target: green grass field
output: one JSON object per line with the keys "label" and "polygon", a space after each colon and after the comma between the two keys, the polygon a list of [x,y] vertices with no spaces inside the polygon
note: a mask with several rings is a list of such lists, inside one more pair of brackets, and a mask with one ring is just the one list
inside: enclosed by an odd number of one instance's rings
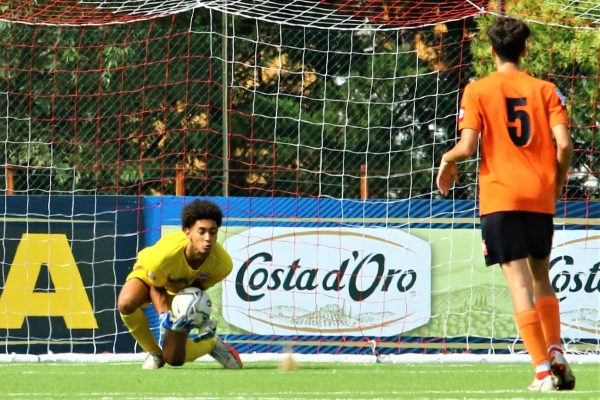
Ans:
{"label": "green grass field", "polygon": [[0,399],[7,399],[383,399],[490,399],[494,398],[600,399],[600,364],[574,364],[573,369],[577,376],[577,386],[575,391],[544,394],[529,393],[524,389],[532,377],[531,367],[525,363],[505,364],[360,364],[338,363],[300,363],[298,371],[279,371],[277,362],[248,362],[243,370],[225,370],[213,362],[196,362],[178,368],[168,367],[153,371],[141,370],[140,363],[80,364],[12,363],[0,364]]}

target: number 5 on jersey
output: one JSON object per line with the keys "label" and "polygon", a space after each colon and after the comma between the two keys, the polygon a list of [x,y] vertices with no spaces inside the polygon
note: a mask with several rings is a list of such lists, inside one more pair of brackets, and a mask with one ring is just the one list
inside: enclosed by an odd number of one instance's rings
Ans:
{"label": "number 5 on jersey", "polygon": [[525,145],[529,142],[531,134],[530,121],[528,113],[524,110],[515,108],[519,106],[527,106],[527,98],[506,98],[506,102],[508,121],[509,123],[514,124],[518,121],[520,121],[521,132],[519,136],[517,126],[509,126],[507,127],[509,135],[514,144],[520,147]]}

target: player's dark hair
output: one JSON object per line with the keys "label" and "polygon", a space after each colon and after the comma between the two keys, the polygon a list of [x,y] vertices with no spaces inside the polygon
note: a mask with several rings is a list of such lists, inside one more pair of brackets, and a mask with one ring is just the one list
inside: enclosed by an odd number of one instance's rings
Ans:
{"label": "player's dark hair", "polygon": [[502,61],[509,62],[518,63],[519,59],[525,48],[526,42],[532,32],[525,23],[516,19],[508,17],[502,17],[495,20],[493,24],[487,29],[487,34],[491,41],[492,46],[497,55]]}
{"label": "player's dark hair", "polygon": [[199,220],[214,220],[219,228],[221,226],[223,217],[222,211],[218,205],[208,200],[199,200],[197,199],[183,208],[181,217],[182,223],[182,228],[190,228]]}

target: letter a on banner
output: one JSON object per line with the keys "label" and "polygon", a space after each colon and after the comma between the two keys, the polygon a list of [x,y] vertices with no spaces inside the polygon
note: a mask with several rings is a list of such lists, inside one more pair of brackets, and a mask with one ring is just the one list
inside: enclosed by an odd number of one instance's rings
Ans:
{"label": "letter a on banner", "polygon": [[[65,234],[23,234],[15,254],[13,262],[8,273],[0,300],[0,328],[11,329],[20,329],[26,316],[63,316],[67,329],[96,329],[98,325],[80,275]],[[39,293],[33,292],[40,273],[42,264],[46,264],[55,290],[51,293]]]}

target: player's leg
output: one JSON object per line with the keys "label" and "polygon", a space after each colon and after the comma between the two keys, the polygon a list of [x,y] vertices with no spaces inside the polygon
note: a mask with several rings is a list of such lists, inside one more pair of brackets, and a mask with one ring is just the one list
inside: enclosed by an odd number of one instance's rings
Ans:
{"label": "player's leg", "polygon": [[209,354],[222,365],[225,369],[239,369],[243,367],[243,364],[239,355],[236,349],[226,343],[221,339],[217,335],[214,339],[214,343],[213,350]]}
{"label": "player's leg", "polygon": [[131,278],[126,281],[119,294],[117,305],[122,319],[131,334],[143,350],[150,354],[141,368],[148,369],[154,369],[162,367],[165,364],[161,354],[161,350],[152,333],[146,315],[142,310],[142,306],[150,301],[149,288],[141,279],[135,278]]}
{"label": "player's leg", "polygon": [[180,366],[184,364],[186,360],[186,343],[188,335],[188,330],[180,331],[164,330],[164,336],[165,334],[162,350],[163,357],[166,363],[173,366]]}
{"label": "player's leg", "polygon": [[536,309],[540,317],[553,373],[557,379],[557,388],[563,390],[572,390],[575,386],[575,377],[565,358],[561,343],[560,330],[560,318],[559,303],[557,299],[549,277],[549,258],[551,250],[554,229],[552,215],[535,213],[527,213],[527,237],[530,255],[529,262],[532,278],[533,290]]}
{"label": "player's leg", "polygon": [[548,259],[529,259],[534,284],[536,299],[535,306],[540,316],[546,344],[551,366],[552,372],[557,381],[557,388],[560,390],[572,390],[575,386],[576,379],[564,355],[564,351],[561,344],[560,329],[560,320],[559,303],[553,291],[548,275]]}
{"label": "player's leg", "polygon": [[[194,318],[187,315],[188,310],[185,315],[181,315],[177,317],[173,317],[172,311],[168,311],[160,315],[159,319],[160,325],[160,344],[162,348],[162,353],[165,361],[172,366],[182,366],[186,361],[190,361],[200,356],[208,353],[214,347],[209,343],[204,345],[201,350],[193,347],[188,351],[188,343],[193,341],[188,339],[191,331],[198,328],[194,323]],[[214,337],[214,329],[209,330],[210,335],[205,337],[210,338]],[[187,306],[195,307],[195,303],[191,303]]]}
{"label": "player's leg", "polygon": [[198,334],[192,334],[187,342],[186,349],[186,361],[192,361],[208,353],[226,369],[239,369],[244,367],[238,352],[231,346],[230,346],[217,336],[205,339],[199,339]]}
{"label": "player's leg", "polygon": [[551,250],[553,234],[553,223],[551,215],[535,213],[528,213],[527,234],[530,256],[528,260],[532,276],[532,280],[536,309],[537,309],[541,319],[547,346],[558,345],[559,347],[561,343],[560,334],[560,321],[559,304],[549,278],[549,258]]}
{"label": "player's leg", "polygon": [[551,284],[549,277],[549,262],[548,258],[542,259],[535,259],[530,257],[528,261],[530,267],[532,278],[533,290],[535,301],[535,307],[540,317],[547,347],[554,345],[561,346],[560,329],[560,322],[559,303]]}
{"label": "player's leg", "polygon": [[[204,339],[199,338],[198,333],[193,333],[187,336],[171,336],[167,340],[166,336],[163,346],[163,351],[165,359],[170,365],[181,365],[185,362],[191,362],[207,354],[212,357],[227,369],[240,369],[243,365],[238,352],[232,347],[226,344],[219,337],[211,337]],[[188,336],[185,344],[182,338]],[[185,346],[185,350],[181,352],[182,346]]]}
{"label": "player's leg", "polygon": [[527,259],[519,259],[500,264],[507,281],[512,300],[516,324],[526,349],[531,356],[533,365],[535,369],[535,379],[527,389],[537,391],[549,391],[554,390],[555,383],[551,374],[551,369],[543,331],[541,321],[538,313],[534,306],[533,297],[532,279],[527,261]]}
{"label": "player's leg", "polygon": [[185,362],[190,362],[195,360],[205,355],[210,353],[213,349],[214,345],[214,338],[207,339],[199,341],[194,341],[193,339],[194,335],[190,335],[186,342]]}
{"label": "player's leg", "polygon": [[533,287],[532,278],[527,261],[528,256],[527,239],[521,212],[499,212],[482,216],[481,221],[481,227],[486,265],[500,264],[508,285],[512,300],[516,324],[525,346],[531,357],[536,373],[536,377],[528,389],[539,391],[547,391],[555,389],[550,370],[550,366],[543,333],[539,316],[533,301]]}

